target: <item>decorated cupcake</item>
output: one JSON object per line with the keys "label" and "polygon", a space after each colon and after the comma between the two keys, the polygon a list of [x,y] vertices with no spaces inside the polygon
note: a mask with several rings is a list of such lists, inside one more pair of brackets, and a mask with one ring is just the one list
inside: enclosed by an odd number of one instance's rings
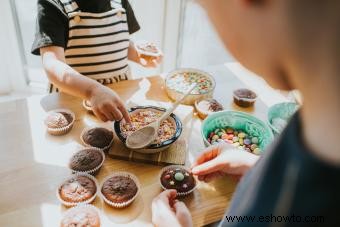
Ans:
{"label": "decorated cupcake", "polygon": [[196,181],[192,174],[189,170],[182,166],[174,165],[166,167],[161,171],[160,179],[160,182],[162,187],[164,190],[169,189],[174,189],[176,190],[178,195],[181,196],[189,194],[195,189],[196,185]]}
{"label": "decorated cupcake", "polygon": [[69,168],[74,172],[82,172],[94,175],[99,171],[104,162],[105,158],[105,156],[102,150],[94,147],[88,147],[90,148],[85,148],[80,150],[73,155],[70,160],[69,164]]}
{"label": "decorated cupcake", "polygon": [[75,117],[74,113],[69,110],[63,109],[59,109],[48,112],[47,116],[44,122],[47,128],[48,133],[52,135],[63,135],[69,132],[72,128],[74,123]]}
{"label": "decorated cupcake", "polygon": [[99,214],[97,210],[94,206],[90,205],[79,205],[75,207],[68,210],[64,215],[61,221],[60,226],[61,227],[100,227],[100,219]]}
{"label": "decorated cupcake", "polygon": [[125,207],[129,205],[133,202],[137,195],[139,190],[139,183],[136,177],[130,173],[124,172],[117,172],[106,178],[105,179],[101,187],[101,193],[104,200],[107,204],[114,207],[119,208]]}
{"label": "decorated cupcake", "polygon": [[113,133],[112,131],[105,128],[100,127],[97,127],[89,129],[84,129],[81,135],[81,139],[83,143],[87,146],[96,147],[102,149],[106,152],[110,149],[113,143]]}
{"label": "decorated cupcake", "polygon": [[135,45],[136,49],[141,58],[147,59],[151,59],[155,57],[158,57],[162,55],[162,53],[159,49],[154,43],[145,41],[139,41],[135,43]]}
{"label": "decorated cupcake", "polygon": [[95,178],[88,174],[82,173],[78,173],[73,175],[68,178],[58,187],[57,192],[57,196],[60,201],[66,206],[74,206],[80,203],[91,203],[95,199],[97,192],[97,182]]}

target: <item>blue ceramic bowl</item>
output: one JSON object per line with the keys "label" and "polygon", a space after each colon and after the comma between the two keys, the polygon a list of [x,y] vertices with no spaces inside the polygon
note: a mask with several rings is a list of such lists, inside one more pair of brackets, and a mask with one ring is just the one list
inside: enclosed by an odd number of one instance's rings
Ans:
{"label": "blue ceramic bowl", "polygon": [[[176,131],[174,135],[169,139],[158,144],[152,144],[145,148],[136,150],[135,151],[142,153],[157,153],[161,151],[166,149],[177,140],[180,136],[182,132],[182,124],[180,120],[176,115],[172,113],[169,118],[176,127]],[[142,110],[152,110],[152,111],[164,113],[167,110],[164,108],[153,106],[137,106],[129,109],[129,113],[135,113]],[[115,132],[118,137],[124,144],[125,145],[126,138],[123,136],[120,125],[120,122],[115,122],[114,124],[114,128]]]}
{"label": "blue ceramic bowl", "polygon": [[258,137],[259,141],[259,147],[263,152],[267,146],[272,142],[274,138],[273,134],[271,130],[267,125],[267,124],[255,117],[246,113],[237,111],[220,111],[222,112],[217,112],[210,115],[203,121],[201,128],[201,133],[205,145],[209,146],[210,144],[207,139],[210,133],[211,132],[218,128],[225,128],[230,127],[237,130],[241,130],[245,132],[253,137]]}
{"label": "blue ceramic bowl", "polygon": [[284,103],[279,103],[274,105],[269,108],[267,116],[268,123],[271,128],[275,134],[280,134],[282,131],[284,127],[284,125],[283,125],[280,127],[279,127],[274,123],[273,125],[273,119],[278,118],[282,121],[288,122],[289,120],[299,108],[299,105],[295,103],[291,102],[282,102]]}

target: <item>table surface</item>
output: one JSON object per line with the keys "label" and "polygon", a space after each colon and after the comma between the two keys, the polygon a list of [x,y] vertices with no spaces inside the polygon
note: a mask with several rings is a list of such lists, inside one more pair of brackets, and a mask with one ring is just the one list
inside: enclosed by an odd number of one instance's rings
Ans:
{"label": "table surface", "polygon": [[[44,96],[36,96],[0,104],[0,212],[0,226],[59,226],[60,219],[66,208],[60,204],[55,195],[56,189],[62,180],[70,174],[67,164],[70,157],[81,145],[79,137],[81,131],[84,127],[103,124],[84,110],[81,105],[82,100],[63,94],[55,94]],[[143,164],[107,158],[99,174],[96,176],[99,182],[113,171],[128,171],[135,174],[141,182],[141,191],[135,202],[127,208],[119,210],[109,208],[98,196],[93,204],[101,210],[102,226],[151,226],[151,201],[161,190],[158,181],[158,174],[162,167],[148,164]],[[228,206],[236,185],[231,179],[225,177],[208,184],[199,181],[197,191],[182,199],[190,209],[195,226],[201,226],[220,220]],[[156,102],[170,102],[164,90],[163,79],[160,75],[111,85],[114,90],[127,102],[142,104],[149,101]],[[265,121],[268,108],[261,99],[257,101],[254,108],[241,109],[232,103],[232,91],[237,88],[246,86],[223,65],[207,70],[214,76],[217,85],[214,96],[224,105],[225,109],[246,111]],[[47,134],[43,121],[47,111],[56,108],[68,108],[76,113],[76,121],[74,127],[69,134],[59,137],[54,137]],[[200,133],[201,120],[194,115],[192,122],[190,138],[188,142],[188,153],[186,165],[190,165],[204,148]]]}

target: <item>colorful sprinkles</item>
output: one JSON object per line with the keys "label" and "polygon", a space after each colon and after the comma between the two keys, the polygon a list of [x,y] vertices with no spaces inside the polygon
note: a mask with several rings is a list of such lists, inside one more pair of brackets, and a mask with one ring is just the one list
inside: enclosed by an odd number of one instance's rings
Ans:
{"label": "colorful sprinkles", "polygon": [[188,90],[193,83],[197,83],[197,84],[196,88],[190,93],[195,95],[208,93],[212,88],[213,84],[212,80],[207,76],[196,72],[180,72],[182,73],[177,73],[173,75],[169,78],[167,80],[167,87],[180,93],[183,93]]}

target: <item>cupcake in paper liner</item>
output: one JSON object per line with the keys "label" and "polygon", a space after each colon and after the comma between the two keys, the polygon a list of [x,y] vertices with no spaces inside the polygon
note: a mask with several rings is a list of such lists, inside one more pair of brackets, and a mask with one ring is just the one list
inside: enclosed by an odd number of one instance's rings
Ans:
{"label": "cupcake in paper liner", "polygon": [[160,182],[161,187],[165,190],[170,189],[174,189],[177,191],[177,195],[180,196],[184,196],[189,194],[195,190],[196,186],[196,180],[193,175],[188,168],[178,165],[169,165],[171,166],[164,167],[161,171],[159,176]]}
{"label": "cupcake in paper liner", "polygon": [[95,206],[87,204],[80,204],[66,211],[63,216],[61,220],[60,225],[62,227],[80,226],[95,227],[99,227],[101,226],[100,221],[100,213],[98,209]]}
{"label": "cupcake in paper liner", "polygon": [[89,113],[94,114],[92,108],[90,101],[86,100],[83,100],[82,104],[83,106]]}
{"label": "cupcake in paper liner", "polygon": [[130,173],[126,172],[116,172],[105,178],[101,186],[100,192],[101,196],[106,203],[111,206],[115,208],[123,208],[128,206],[134,201],[138,194],[140,189],[140,185],[138,180],[136,176]]}
{"label": "cupcake in paper liner", "polygon": [[94,127],[92,128],[85,128],[82,132],[80,138],[82,142],[85,146],[96,147],[101,149],[105,152],[108,152],[112,145],[114,136],[113,135],[113,131],[103,127]]}
{"label": "cupcake in paper liner", "polygon": [[49,111],[46,118],[44,122],[47,128],[48,133],[56,136],[63,135],[67,133],[72,129],[75,119],[75,114],[71,111],[67,109],[54,109],[56,110]]}
{"label": "cupcake in paper liner", "polygon": [[92,176],[88,174],[84,173],[77,173],[68,177],[61,183],[57,189],[56,193],[57,197],[62,204],[69,207],[71,206],[75,206],[79,204],[87,204],[93,202],[97,194],[98,188],[98,183],[96,179]]}
{"label": "cupcake in paper liner", "polygon": [[96,175],[99,171],[103,164],[105,160],[105,155],[103,151],[101,149],[93,147],[88,147],[81,149],[74,154],[71,158],[69,162],[69,167],[72,171],[74,173],[85,173],[93,175]]}

